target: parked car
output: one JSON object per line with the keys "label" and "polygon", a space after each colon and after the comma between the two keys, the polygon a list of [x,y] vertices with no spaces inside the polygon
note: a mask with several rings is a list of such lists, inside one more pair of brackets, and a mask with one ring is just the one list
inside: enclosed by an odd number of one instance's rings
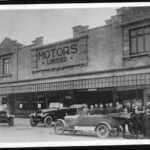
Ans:
{"label": "parked car", "polygon": [[63,132],[68,131],[73,134],[74,134],[78,131],[92,131],[96,132],[97,136],[101,138],[105,138],[109,136],[115,128],[116,129],[117,129],[122,125],[127,122],[130,118],[130,113],[112,113],[114,114],[103,115],[99,114],[93,115],[79,115],[65,116],[64,121],[63,119],[59,119],[54,126],[54,132],[59,135],[65,133]]}
{"label": "parked car", "polygon": [[14,115],[10,115],[7,111],[2,108],[0,108],[0,123],[8,123],[9,126],[13,126],[14,124],[14,118],[15,116]]}
{"label": "parked car", "polygon": [[44,124],[46,128],[47,127],[50,127],[53,121],[56,121],[58,119],[65,119],[63,118],[67,115],[75,115],[80,108],[84,106],[78,106],[74,105],[70,107],[63,107],[63,104],[61,103],[50,103],[49,108],[45,109],[38,110],[37,112],[30,114],[30,122],[31,126],[37,126],[39,124]]}

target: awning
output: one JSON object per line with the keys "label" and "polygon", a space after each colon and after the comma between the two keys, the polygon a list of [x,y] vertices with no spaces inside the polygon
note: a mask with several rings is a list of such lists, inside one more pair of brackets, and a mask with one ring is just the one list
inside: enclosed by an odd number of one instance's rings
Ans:
{"label": "awning", "polygon": [[86,79],[62,81],[58,82],[43,83],[37,84],[30,84],[15,86],[0,87],[0,92],[1,96],[2,94],[21,93],[37,92],[48,91],[53,91],[77,89],[84,89],[95,88],[99,88],[118,87],[122,87],[140,85],[149,85],[150,83],[150,73],[143,73],[139,74],[133,74],[127,75],[115,76],[99,78]]}

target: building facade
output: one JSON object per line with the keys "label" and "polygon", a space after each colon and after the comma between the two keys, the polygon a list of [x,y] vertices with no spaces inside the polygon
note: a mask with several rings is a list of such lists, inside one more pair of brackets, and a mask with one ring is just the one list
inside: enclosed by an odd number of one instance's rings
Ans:
{"label": "building facade", "polygon": [[5,105],[10,112],[19,115],[26,115],[40,108],[47,108],[50,102],[55,102],[62,101],[65,105],[85,103],[89,105],[94,104],[113,102],[119,101],[123,104],[129,101],[134,105],[138,100],[144,104],[148,101],[150,101],[150,7],[128,7],[122,8],[116,10],[116,15],[107,20],[104,26],[90,29],[88,26],[79,26],[73,27],[73,38],[45,45],[43,45],[43,37],[36,38],[31,45],[26,46],[8,38],[5,38],[0,45],[0,105]]}

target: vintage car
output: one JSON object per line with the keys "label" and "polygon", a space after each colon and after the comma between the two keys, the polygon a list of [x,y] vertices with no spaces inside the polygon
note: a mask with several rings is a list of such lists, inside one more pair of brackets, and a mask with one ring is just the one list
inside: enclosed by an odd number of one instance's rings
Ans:
{"label": "vintage car", "polygon": [[37,126],[37,124],[44,124],[46,128],[47,127],[49,127],[53,124],[51,123],[55,121],[58,119],[65,119],[63,118],[67,115],[75,115],[79,109],[80,109],[84,106],[81,105],[77,106],[78,105],[73,105],[70,107],[63,107],[63,104],[61,103],[50,103],[49,108],[45,109],[41,109],[39,110],[35,113],[33,113],[29,115],[30,117],[30,122],[31,126]]}
{"label": "vintage car", "polygon": [[59,135],[65,133],[63,132],[68,131],[73,134],[74,134],[78,131],[92,131],[96,132],[97,136],[101,138],[103,138],[108,137],[113,131],[114,133],[114,129],[119,129],[119,127],[123,125],[128,121],[129,121],[130,117],[130,113],[112,113],[114,114],[100,115],[102,114],[90,115],[79,115],[65,116],[64,121],[63,119],[59,119],[54,126],[54,132]]}
{"label": "vintage car", "polygon": [[8,123],[9,126],[13,126],[14,124],[14,118],[15,116],[14,115],[10,115],[4,108],[0,107],[0,123]]}

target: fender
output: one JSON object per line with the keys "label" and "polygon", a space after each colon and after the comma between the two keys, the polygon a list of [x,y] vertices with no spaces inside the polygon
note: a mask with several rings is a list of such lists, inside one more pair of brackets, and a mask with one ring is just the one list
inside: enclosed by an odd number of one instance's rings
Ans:
{"label": "fender", "polygon": [[112,128],[109,123],[105,122],[100,122],[96,124],[95,128],[95,132],[97,127],[99,126],[97,125],[103,124],[107,125],[110,131],[111,129],[112,131]]}
{"label": "fender", "polygon": [[53,116],[50,114],[46,114],[48,113],[42,115],[42,117],[50,116],[53,120]]}
{"label": "fender", "polygon": [[33,117],[34,115],[34,113],[32,113],[28,115],[30,116],[28,117]]}
{"label": "fender", "polygon": [[57,120],[56,124],[59,120],[60,121],[64,124],[64,127],[68,127],[68,124],[64,121],[66,120],[61,119],[57,119]]}
{"label": "fender", "polygon": [[48,114],[43,114],[42,117],[44,117],[48,116]]}
{"label": "fender", "polygon": [[9,118],[15,118],[15,115],[8,115]]}
{"label": "fender", "polygon": [[43,114],[42,118],[43,116],[43,118],[47,116],[50,116],[54,122],[55,118],[52,114],[48,114],[46,113],[44,114]]}

